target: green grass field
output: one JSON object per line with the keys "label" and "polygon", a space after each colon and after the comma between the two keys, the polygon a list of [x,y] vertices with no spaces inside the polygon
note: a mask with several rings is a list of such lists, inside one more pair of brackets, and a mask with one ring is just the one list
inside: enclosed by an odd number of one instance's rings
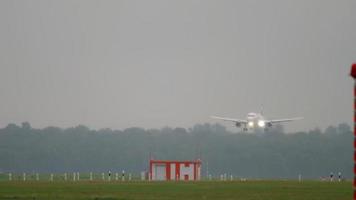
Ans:
{"label": "green grass field", "polygon": [[351,181],[338,182],[304,181],[300,183],[296,181],[279,181],[248,181],[244,182],[236,181],[212,181],[190,182],[146,182],[140,181],[122,182],[86,181],[72,182],[56,181],[52,182],[46,181],[0,181],[0,199],[44,199],[86,199],[109,200],[152,199],[181,199],[185,200],[194,199],[225,199],[264,200],[268,199],[281,200],[292,199],[347,200],[352,199],[353,190]]}

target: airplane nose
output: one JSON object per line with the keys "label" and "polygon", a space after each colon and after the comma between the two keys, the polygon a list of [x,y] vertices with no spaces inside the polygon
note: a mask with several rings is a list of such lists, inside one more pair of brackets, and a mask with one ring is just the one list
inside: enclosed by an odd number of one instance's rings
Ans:
{"label": "airplane nose", "polygon": [[258,121],[258,126],[261,127],[265,127],[265,122],[263,120],[259,120],[261,121]]}

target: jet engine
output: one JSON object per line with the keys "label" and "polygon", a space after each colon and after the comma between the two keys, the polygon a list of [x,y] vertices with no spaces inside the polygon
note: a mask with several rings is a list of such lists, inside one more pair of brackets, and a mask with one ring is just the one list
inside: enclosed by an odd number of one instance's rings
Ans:
{"label": "jet engine", "polygon": [[236,122],[235,126],[236,124],[236,127],[241,127],[241,123],[240,122]]}

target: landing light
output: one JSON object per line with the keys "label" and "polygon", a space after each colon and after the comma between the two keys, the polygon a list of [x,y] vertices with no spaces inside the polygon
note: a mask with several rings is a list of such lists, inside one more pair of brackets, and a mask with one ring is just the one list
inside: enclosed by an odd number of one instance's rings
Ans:
{"label": "landing light", "polygon": [[258,126],[261,127],[265,127],[265,122],[261,120],[262,121],[258,121]]}
{"label": "landing light", "polygon": [[251,127],[255,126],[254,125],[254,124],[251,120],[249,123],[248,121],[248,126]]}

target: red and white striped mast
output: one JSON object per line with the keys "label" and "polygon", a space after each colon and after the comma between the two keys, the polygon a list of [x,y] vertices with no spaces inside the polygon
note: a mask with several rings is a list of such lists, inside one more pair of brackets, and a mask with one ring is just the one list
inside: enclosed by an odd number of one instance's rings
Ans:
{"label": "red and white striped mast", "polygon": [[354,124],[354,175],[353,184],[354,190],[353,195],[355,200],[356,198],[356,194],[355,190],[356,186],[356,153],[356,63],[354,63],[351,67],[351,74],[349,74],[353,77],[354,81],[354,120],[353,118]]}

